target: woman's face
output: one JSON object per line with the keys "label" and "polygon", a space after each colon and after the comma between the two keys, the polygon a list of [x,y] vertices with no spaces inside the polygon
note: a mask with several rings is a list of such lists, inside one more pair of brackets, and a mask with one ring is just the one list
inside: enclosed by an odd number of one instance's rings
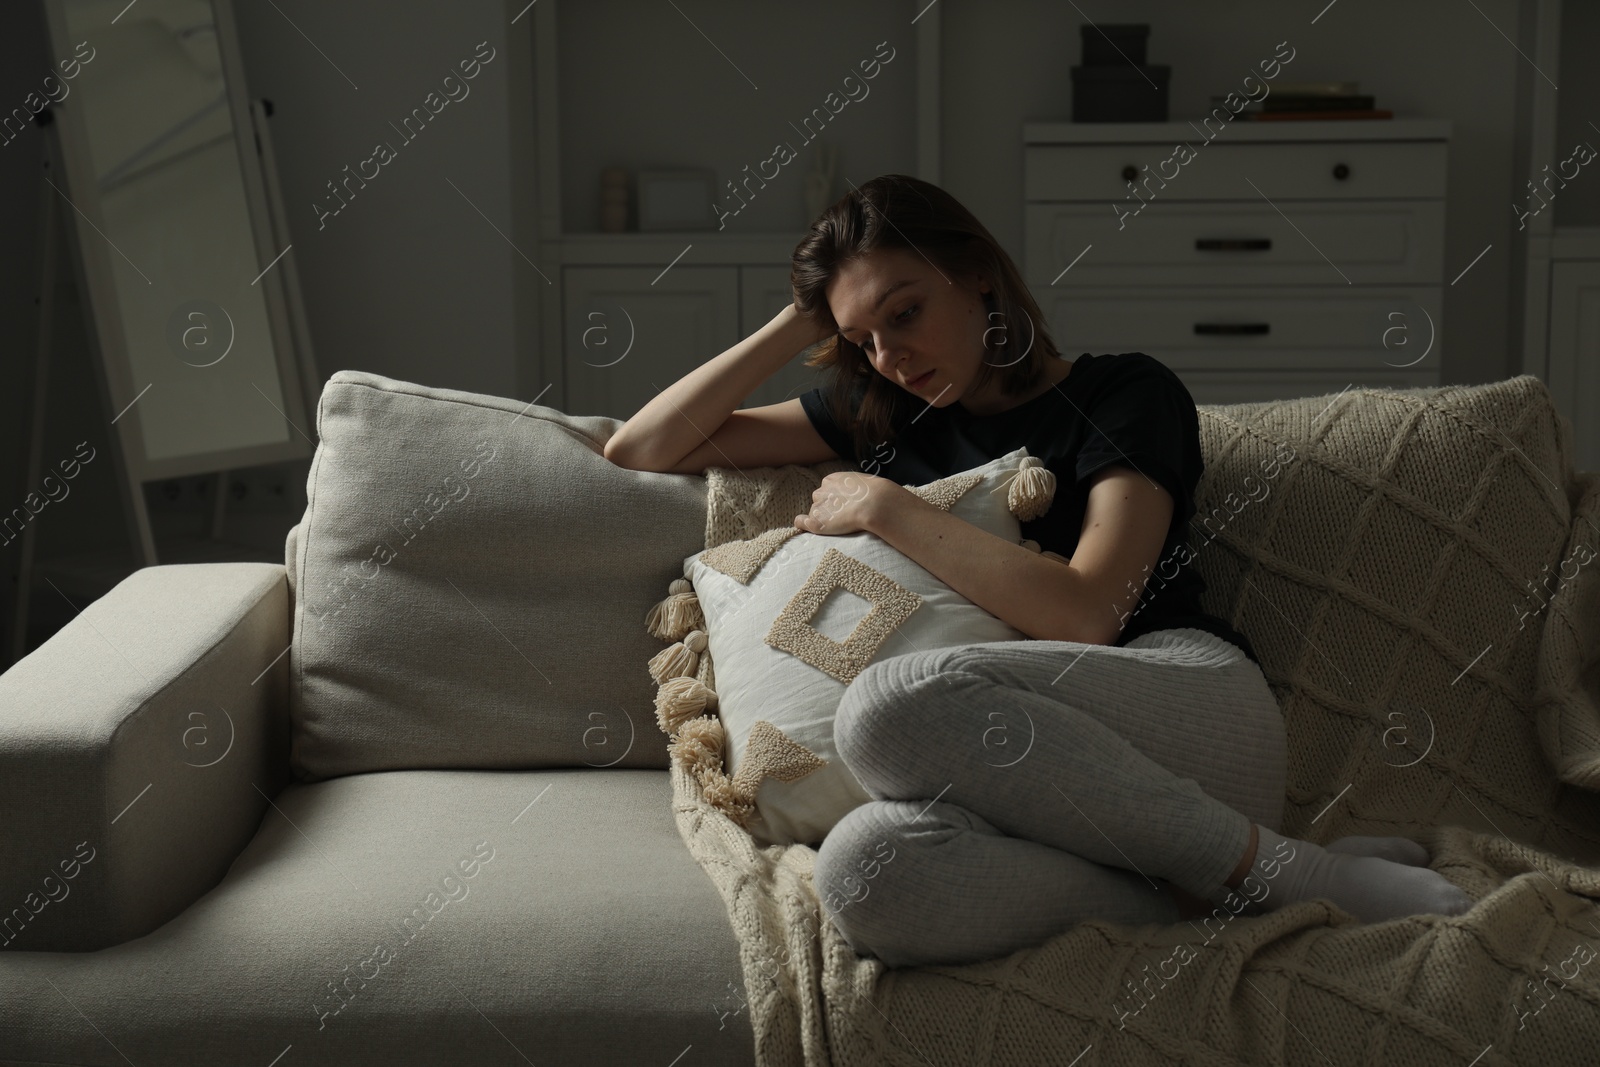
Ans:
{"label": "woman's face", "polygon": [[[991,289],[987,282],[945,276],[922,255],[901,249],[881,249],[844,263],[824,291],[841,336],[861,347],[879,374],[934,406],[945,407],[960,400],[982,400],[973,390],[985,364],[984,333],[989,324],[982,295]],[[983,393],[998,393],[998,378],[991,378]]]}

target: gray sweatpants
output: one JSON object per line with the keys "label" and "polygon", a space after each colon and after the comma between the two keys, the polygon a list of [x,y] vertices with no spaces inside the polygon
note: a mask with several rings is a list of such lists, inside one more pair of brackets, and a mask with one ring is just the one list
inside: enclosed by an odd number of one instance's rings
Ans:
{"label": "gray sweatpants", "polygon": [[893,966],[966,962],[1006,955],[1092,919],[1134,924],[1177,922],[1176,905],[1164,890],[1169,882],[1202,899],[1215,899],[1245,850],[1251,821],[1278,831],[1286,790],[1286,734],[1280,709],[1259,668],[1231,644],[1195,628],[1146,634],[1121,647],[1034,640],[969,645],[898,655],[870,664],[847,688],[835,718],[835,740],[842,759],[874,799],[848,812],[818,847],[813,879],[824,909],[857,953]]}

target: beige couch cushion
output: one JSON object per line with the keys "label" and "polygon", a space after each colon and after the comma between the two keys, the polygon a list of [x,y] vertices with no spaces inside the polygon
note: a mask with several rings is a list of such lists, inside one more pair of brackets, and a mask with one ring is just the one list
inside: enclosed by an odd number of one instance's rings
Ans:
{"label": "beige couch cushion", "polygon": [[290,698],[293,770],[304,781],[366,771],[412,768],[667,767],[666,740],[653,721],[654,685],[643,665],[661,646],[642,626],[645,613],[688,556],[704,546],[704,478],[626,470],[606,460],[600,449],[621,422],[599,416],[577,416],[511,399],[411,384],[364,372],[340,371],[324,387],[318,411],[318,449],[308,478],[308,507],[287,546],[294,599]]}
{"label": "beige couch cushion", "polygon": [[518,772],[406,771],[289,785],[220,884],[178,916],[147,936],[93,953],[0,952],[0,1064],[324,1067],[383,1064],[643,1064],[685,1067],[744,1067],[755,1059],[736,942],[713,887],[686,850],[672,819],[668,774],[660,771],[567,769]]}

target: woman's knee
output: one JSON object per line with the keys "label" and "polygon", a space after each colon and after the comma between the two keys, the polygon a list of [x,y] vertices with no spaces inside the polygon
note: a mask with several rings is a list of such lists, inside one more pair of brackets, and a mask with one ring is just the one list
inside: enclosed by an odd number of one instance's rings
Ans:
{"label": "woman's knee", "polygon": [[859,955],[875,955],[869,933],[878,924],[869,920],[887,895],[881,891],[887,884],[877,885],[885,862],[892,863],[899,851],[901,827],[896,818],[898,801],[872,801],[849,811],[830,830],[819,847],[813,868],[813,884],[824,912]]}
{"label": "woman's knee", "polygon": [[947,825],[945,806],[922,801],[877,800],[852,809],[829,832],[819,848],[813,870],[813,883],[825,913],[859,955],[876,957],[892,967],[908,960],[926,931],[919,929],[915,866],[926,857],[926,847],[971,827]]}
{"label": "woman's knee", "polygon": [[954,779],[984,771],[976,762],[1002,767],[1029,744],[1033,727],[1024,710],[1006,701],[985,701],[979,691],[995,683],[980,667],[982,647],[952,646],[875,661],[858,674],[845,691],[836,710],[833,731],[836,751],[864,788],[877,798],[904,798],[933,795]]}
{"label": "woman's knee", "polygon": [[926,653],[911,653],[875,661],[858,673],[846,689],[836,710],[834,725],[835,746],[849,765],[866,764],[874,759],[868,754],[886,741],[892,746],[911,725],[927,701],[920,691],[925,680],[936,675],[937,669]]}

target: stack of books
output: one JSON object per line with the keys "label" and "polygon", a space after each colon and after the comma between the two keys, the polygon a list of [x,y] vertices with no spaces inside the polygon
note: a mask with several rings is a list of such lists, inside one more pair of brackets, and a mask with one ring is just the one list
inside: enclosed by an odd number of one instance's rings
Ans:
{"label": "stack of books", "polygon": [[[1272,86],[1268,95],[1258,101],[1250,101],[1237,113],[1240,118],[1262,121],[1392,119],[1392,110],[1375,108],[1373,95],[1360,93],[1358,83],[1352,82],[1315,82],[1281,83]],[[1212,108],[1226,107],[1226,96],[1211,96]]]}

